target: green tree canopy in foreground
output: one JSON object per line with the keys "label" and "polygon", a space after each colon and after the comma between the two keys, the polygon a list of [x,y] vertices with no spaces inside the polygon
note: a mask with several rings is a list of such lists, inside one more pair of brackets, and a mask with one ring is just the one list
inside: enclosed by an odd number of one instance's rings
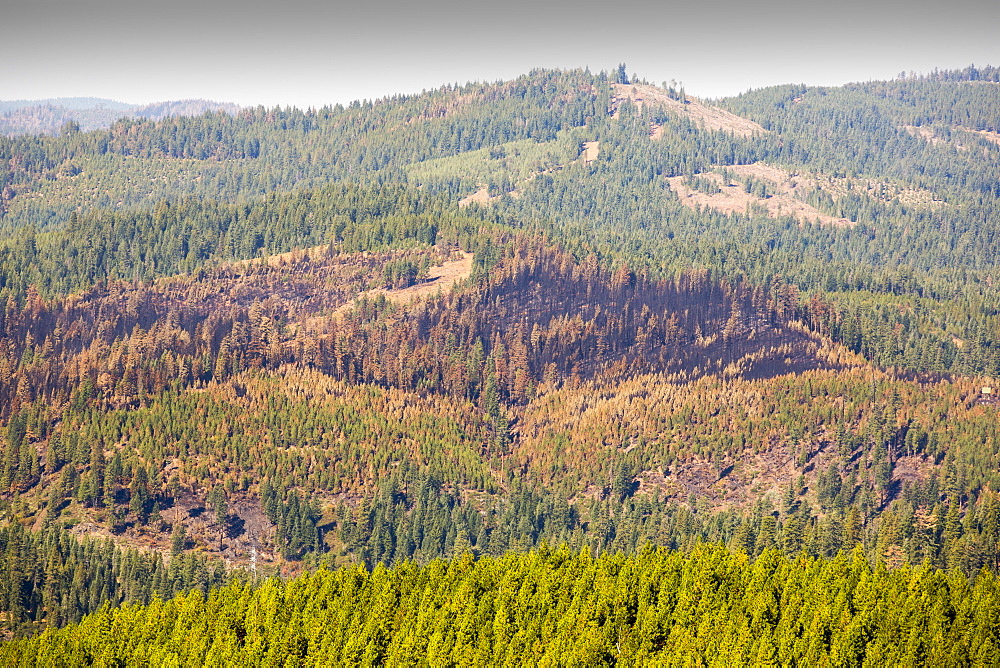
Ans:
{"label": "green tree canopy in foreground", "polygon": [[995,576],[985,571],[973,580],[927,568],[873,569],[859,552],[830,560],[790,559],[769,550],[753,561],[717,546],[702,546],[687,554],[649,548],[631,556],[611,555],[596,558],[562,548],[474,561],[469,555],[420,567],[407,563],[392,568],[324,570],[289,581],[271,580],[255,589],[237,582],[204,596],[199,592],[148,605],[101,610],[74,626],[0,646],[0,661],[9,665],[364,665],[383,664],[482,665],[547,664],[593,665],[669,663],[699,665],[989,665],[997,660],[1000,593]]}

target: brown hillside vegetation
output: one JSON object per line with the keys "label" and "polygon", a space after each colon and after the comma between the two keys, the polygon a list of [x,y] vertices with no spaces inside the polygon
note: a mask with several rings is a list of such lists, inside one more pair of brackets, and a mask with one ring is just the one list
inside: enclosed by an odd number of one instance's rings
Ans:
{"label": "brown hillside vegetation", "polygon": [[[120,544],[170,554],[171,532],[166,527],[184,526],[189,541],[203,553],[246,565],[255,549],[261,566],[281,562],[274,549],[275,528],[262,509],[258,483],[263,476],[272,478],[291,471],[303,474],[297,485],[326,508],[341,504],[355,506],[403,461],[415,466],[454,471],[454,483],[469,489],[494,490],[493,471],[480,454],[489,434],[480,414],[465,401],[445,397],[423,398],[411,392],[344,383],[317,371],[286,365],[270,373],[242,372],[223,382],[210,382],[175,397],[157,397],[138,409],[109,411],[104,418],[121,429],[104,451],[108,462],[118,453],[138,457],[146,464],[158,463],[154,476],[170,482],[173,493],[161,510],[163,524],[138,522],[134,516],[109,524],[107,512],[74,500],[64,511],[78,520],[71,529],[77,536],[112,537]],[[225,526],[218,524],[205,498],[214,484],[229,480],[231,518]],[[100,438],[101,426],[78,418],[58,431],[76,430],[84,437]],[[179,431],[167,427],[168,413],[179,409],[197,417]],[[217,448],[221,433],[248,439],[250,444],[243,448]],[[59,475],[45,473],[38,482],[39,492],[59,484]],[[36,523],[42,524],[46,514],[38,513]],[[150,431],[159,434],[154,441],[147,438]]]}
{"label": "brown hillside vegetation", "polygon": [[[223,354],[223,366],[230,365],[233,340],[242,341],[239,365],[259,366],[269,359],[277,363],[300,348],[295,342],[303,325],[313,319],[328,320],[340,309],[367,290],[390,291],[426,280],[425,288],[436,291],[468,272],[468,257],[436,271],[436,279],[429,272],[449,259],[451,253],[435,249],[342,255],[326,246],[261,260],[228,264],[196,274],[162,279],[152,284],[110,283],[47,305],[35,295],[22,309],[10,303],[0,309],[0,323],[4,336],[0,343],[0,369],[18,371],[16,379],[6,373],[0,376],[1,414],[8,415],[24,403],[43,398],[59,406],[68,400],[71,389],[88,379],[112,401],[127,404],[166,388],[171,376],[188,380],[211,377],[223,368],[210,369],[207,361]],[[32,362],[18,365],[15,361],[24,358],[25,350],[39,352],[29,355]]]}
{"label": "brown hillside vegetation", "polygon": [[[108,462],[117,454],[162,467],[152,473],[175,491],[162,502],[163,524],[145,524],[128,514],[112,529],[106,528],[107,512],[73,501],[64,511],[79,520],[74,532],[83,535],[116,535],[120,542],[168,553],[171,527],[181,523],[198,550],[246,565],[254,549],[262,565],[282,562],[273,549],[274,527],[261,513],[257,481],[295,474],[298,488],[326,509],[324,522],[337,522],[338,508],[361,511],[371,490],[403,464],[436,471],[458,489],[477,491],[480,504],[502,493],[503,482],[512,473],[541,489],[555,489],[577,500],[606,498],[614,486],[615,468],[627,464],[637,498],[655,498],[714,512],[731,508],[748,509],[764,498],[778,506],[793,486],[806,504],[818,504],[831,471],[844,475],[873,466],[878,453],[849,444],[857,436],[886,430],[895,467],[884,488],[872,490],[877,502],[887,502],[901,484],[925,483],[940,474],[935,451],[919,450],[917,434],[949,434],[960,443],[995,418],[995,413],[966,399],[976,391],[972,383],[911,383],[860,366],[847,371],[817,371],[753,381],[704,376],[692,382],[676,375],[640,375],[617,382],[593,381],[538,386],[535,398],[511,411],[515,426],[509,448],[495,447],[489,415],[466,400],[346,383],[300,365],[285,365],[273,372],[247,371],[178,395],[157,398],[137,410],[108,412],[97,422],[80,415],[37,442],[45,460],[67,433],[77,432],[85,440],[102,438],[109,425],[118,430],[104,452]],[[233,487],[228,525],[219,526],[204,502],[213,482]],[[871,390],[873,378],[881,396],[901,404],[887,414],[873,408]],[[169,427],[170,415],[180,410],[198,417],[179,431]],[[250,443],[248,448],[217,447],[223,432]],[[36,488],[40,493],[60,484],[56,472],[44,474]],[[828,428],[834,415],[846,421],[848,440]],[[951,416],[946,428],[938,419],[943,412]]]}
{"label": "brown hillside vegetation", "polygon": [[[50,304],[33,295],[22,308],[10,303],[0,312],[4,345],[0,361],[0,406],[27,422],[21,442],[3,458],[7,497],[17,496],[25,521],[40,527],[61,516],[83,535],[114,534],[130,544],[161,552],[169,550],[173,525],[184,525],[190,544],[204,553],[245,564],[256,549],[261,564],[281,564],[323,544],[344,560],[365,556],[376,505],[413,503],[415,476],[475,513],[487,513],[519,484],[579,504],[579,529],[590,525],[589,503],[619,503],[628,496],[706,512],[755,508],[758,500],[822,510],[836,494],[831,479],[844,480],[869,510],[886,507],[906,489],[934,490],[944,466],[962,467],[971,486],[990,468],[974,465],[998,443],[995,408],[973,401],[978,389],[970,382],[914,382],[877,371],[822,334],[830,308],[818,297],[802,302],[795,288],[776,278],[764,287],[726,282],[705,271],[686,271],[667,279],[600,265],[594,255],[578,260],[536,236],[498,237],[473,257],[436,248],[342,255],[325,248],[138,285],[114,283]],[[207,499],[218,488],[226,489],[231,509],[221,521]],[[80,491],[49,504],[49,497],[74,485]],[[386,498],[373,496],[388,480],[397,487]],[[285,516],[312,530],[294,534]],[[919,501],[921,512],[931,512],[934,501]]]}
{"label": "brown hillside vegetation", "polygon": [[[762,288],[720,281],[703,271],[690,271],[671,280],[654,281],[623,266],[613,272],[599,268],[595,256],[580,262],[532,237],[511,239],[473,284],[457,292],[446,291],[475,269],[468,252],[454,259],[439,249],[339,255],[326,251],[300,252],[276,262],[242,263],[144,285],[110,284],[47,306],[36,296],[22,308],[9,305],[0,319],[4,330],[2,362],[19,373],[0,375],[0,394],[8,412],[38,398],[60,405],[88,378],[106,399],[125,406],[166,388],[173,379],[220,379],[243,367],[277,367],[286,362],[307,363],[348,381],[386,383],[406,389],[417,387],[461,395],[476,394],[484,383],[487,360],[503,395],[516,403],[525,402],[538,382],[648,371],[756,377],[857,363],[791,318],[798,296],[793,287],[777,283],[770,294]],[[474,365],[452,353],[457,348],[478,356]],[[822,322],[826,307],[817,301],[813,317]]]}
{"label": "brown hillside vegetation", "polygon": [[472,271],[473,257],[472,253],[458,251],[456,259],[447,260],[437,266],[429,267],[425,276],[419,278],[418,282],[407,287],[394,289],[386,289],[382,288],[366,291],[334,312],[335,316],[342,314],[355,307],[360,300],[376,299],[382,297],[395,304],[406,304],[432,295],[449,291],[459,282],[468,278]]}

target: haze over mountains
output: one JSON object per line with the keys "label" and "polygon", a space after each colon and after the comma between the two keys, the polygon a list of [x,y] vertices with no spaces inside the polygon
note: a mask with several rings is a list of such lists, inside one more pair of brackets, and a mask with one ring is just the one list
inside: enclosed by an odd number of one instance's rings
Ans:
{"label": "haze over mountains", "polygon": [[240,109],[237,105],[200,100],[187,100],[138,105],[97,98],[52,98],[54,99],[0,101],[0,134],[11,136],[22,134],[56,134],[69,122],[74,122],[84,131],[109,128],[112,123],[123,118],[142,118],[157,120],[173,116],[196,116],[206,112],[219,112],[234,113]]}
{"label": "haze over mountains", "polygon": [[[401,616],[374,631],[364,609],[350,608],[367,646],[332,651],[329,627],[249,621],[241,581],[343,565],[397,565],[396,570],[265,585],[260,596],[297,596],[303,606],[330,604],[332,588],[396,582],[372,597],[381,606],[425,585],[471,616],[463,628],[489,664],[514,636],[524,657],[537,643],[577,643],[568,627],[537,640],[534,621],[571,606],[594,635],[580,641],[580,656],[608,664],[628,642],[652,661],[708,651],[694,639],[680,572],[724,583],[736,603],[713,599],[699,614],[746,605],[762,645],[731,650],[744,663],[771,649],[785,657],[908,662],[929,660],[934,642],[906,639],[920,607],[906,583],[920,581],[945,605],[975,612],[941,621],[955,659],[989,656],[997,642],[985,621],[1000,604],[992,572],[1000,563],[1000,432],[995,378],[1000,367],[1000,72],[985,66],[836,87],[776,86],[706,103],[676,84],[645,81],[622,66],[613,72],[537,70],[508,81],[444,86],[429,92],[306,110],[257,108],[120,120],[106,127],[0,138],[0,482],[0,567],[12,585],[0,594],[11,634],[75,622],[107,601],[151,603],[195,587],[215,594],[229,626],[191,597],[186,620],[207,625],[198,660],[246,649],[315,658],[370,652],[373,661],[434,645]],[[71,646],[81,660],[127,656],[148,661],[165,644],[148,638],[126,649],[58,635],[0,650],[24,656]],[[538,603],[537,573],[587,572],[606,589],[555,592]],[[810,568],[841,584],[810,612],[781,582],[809,582]],[[519,592],[517,614],[500,605],[472,613],[461,590],[491,591],[505,583]],[[894,605],[914,615],[880,626],[861,622]],[[649,588],[607,585],[625,571]],[[648,545],[685,552],[683,557],[651,556]]]}

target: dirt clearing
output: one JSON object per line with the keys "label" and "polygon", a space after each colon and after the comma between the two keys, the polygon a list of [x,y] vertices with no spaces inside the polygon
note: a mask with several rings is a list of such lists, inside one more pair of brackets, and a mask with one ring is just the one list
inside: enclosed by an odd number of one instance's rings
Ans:
{"label": "dirt clearing", "polygon": [[[749,137],[765,133],[765,129],[757,123],[717,107],[704,105],[698,99],[687,96],[685,102],[673,99],[666,91],[651,85],[639,84],[613,84],[613,93],[611,113],[613,117],[618,118],[620,104],[628,98],[641,110],[647,105],[654,105],[665,107],[673,112],[686,115],[702,128],[711,131],[724,131],[738,136]],[[655,139],[662,135],[662,128],[654,126],[650,133]]]}
{"label": "dirt clearing", "polygon": [[379,289],[366,291],[351,301],[334,311],[334,316],[341,315],[354,307],[357,302],[362,299],[372,299],[382,295],[388,300],[397,304],[406,304],[449,290],[458,282],[471,276],[473,253],[462,252],[462,256],[457,259],[447,261],[441,265],[429,268],[426,279],[412,286],[394,290]]}
{"label": "dirt clearing", "polygon": [[484,206],[489,205],[497,197],[490,197],[488,186],[481,186],[476,192],[459,200],[458,205],[463,208],[475,203]]}
{"label": "dirt clearing", "polygon": [[959,150],[966,151],[977,147],[968,141],[963,135],[975,135],[1000,146],[1000,133],[987,130],[981,130],[960,126],[951,127],[949,136],[945,136],[941,129],[928,126],[901,126],[904,130],[913,136],[924,140],[934,145],[942,143],[949,143]]}
{"label": "dirt clearing", "polygon": [[692,208],[705,207],[724,213],[740,213],[756,208],[759,213],[772,217],[791,216],[801,223],[815,223],[838,226],[853,225],[857,222],[821,211],[810,203],[817,199],[835,202],[851,193],[861,193],[875,200],[899,203],[928,210],[935,210],[948,205],[929,191],[885,182],[855,178],[836,178],[821,174],[806,174],[787,171],[777,166],[763,163],[718,167],[716,171],[706,172],[692,179],[684,176],[667,178],[669,185],[679,196],[681,203]]}
{"label": "dirt clearing", "polygon": [[790,216],[802,223],[818,223],[822,225],[849,226],[857,224],[845,218],[839,218],[825,214],[812,206],[788,194],[777,194],[761,197],[746,192],[744,185],[737,183],[729,183],[718,174],[710,172],[701,175],[718,183],[719,192],[709,194],[692,188],[687,183],[687,176],[673,177],[666,179],[670,186],[677,194],[682,204],[693,209],[705,207],[724,213],[741,213],[752,211],[755,207],[771,218]]}
{"label": "dirt clearing", "polygon": [[976,134],[995,144],[1000,145],[1000,133],[986,130],[976,130],[968,128],[957,128],[965,132]]}

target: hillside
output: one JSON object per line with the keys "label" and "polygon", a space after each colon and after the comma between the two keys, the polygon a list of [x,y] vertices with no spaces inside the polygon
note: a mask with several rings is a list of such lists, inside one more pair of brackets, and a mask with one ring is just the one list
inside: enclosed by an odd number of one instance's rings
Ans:
{"label": "hillside", "polygon": [[631,554],[649,543],[681,551],[710,540],[752,558],[780,551],[826,561],[848,551],[891,570],[921,564],[969,575],[1000,565],[1000,440],[996,381],[1000,360],[998,132],[998,72],[986,69],[836,88],[775,87],[711,103],[619,73],[538,70],[512,81],[444,87],[427,93],[309,111],[253,109],[151,120],[126,118],[103,130],[0,139],[0,426],[0,571],[11,586],[0,591],[4,624],[16,635],[75,621],[105,601],[146,603],[187,589],[272,574],[288,576],[318,567],[499,555],[566,543],[574,552]]}

